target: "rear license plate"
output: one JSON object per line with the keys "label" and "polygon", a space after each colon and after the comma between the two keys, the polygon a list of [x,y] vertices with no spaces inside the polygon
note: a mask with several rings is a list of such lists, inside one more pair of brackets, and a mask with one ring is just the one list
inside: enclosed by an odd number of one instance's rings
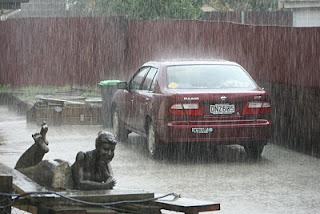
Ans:
{"label": "rear license plate", "polygon": [[206,133],[213,132],[213,128],[192,128],[192,133],[198,134],[199,133]]}
{"label": "rear license plate", "polygon": [[235,105],[233,104],[218,104],[214,105],[210,105],[210,113],[213,114],[231,114],[235,113]]}

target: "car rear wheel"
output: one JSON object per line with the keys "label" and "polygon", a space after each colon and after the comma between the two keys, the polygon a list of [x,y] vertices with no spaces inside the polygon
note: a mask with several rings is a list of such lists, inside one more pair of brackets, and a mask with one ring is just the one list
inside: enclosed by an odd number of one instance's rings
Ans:
{"label": "car rear wheel", "polygon": [[246,152],[248,159],[253,160],[258,160],[261,156],[265,144],[263,143],[251,143],[243,146],[245,147],[244,148]]}
{"label": "car rear wheel", "polygon": [[125,129],[125,128],[121,121],[119,117],[119,114],[116,108],[113,112],[112,117],[113,132],[115,136],[115,138],[119,141],[126,141],[128,139],[128,135],[129,133],[127,129]]}
{"label": "car rear wheel", "polygon": [[159,142],[155,135],[154,127],[152,123],[153,122],[150,122],[148,128],[147,142],[148,144],[148,150],[150,157],[156,159],[160,157],[160,152],[161,154]]}

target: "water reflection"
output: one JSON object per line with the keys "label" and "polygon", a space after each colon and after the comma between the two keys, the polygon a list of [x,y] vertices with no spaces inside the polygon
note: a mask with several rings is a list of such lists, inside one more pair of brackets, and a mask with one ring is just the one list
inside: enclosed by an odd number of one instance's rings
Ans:
{"label": "water reflection", "polygon": [[[188,164],[197,163],[207,164],[214,163],[218,164],[219,163],[262,163],[268,161],[265,157],[262,157],[261,160],[256,161],[252,161],[248,160],[247,156],[243,147],[238,145],[218,146],[209,145],[205,144],[200,145],[192,144],[170,144],[165,150],[161,159],[159,160],[169,164],[176,163],[184,163]],[[146,139],[136,134],[130,134],[127,142],[121,142],[122,145],[136,153],[146,159],[150,158],[148,152]]]}

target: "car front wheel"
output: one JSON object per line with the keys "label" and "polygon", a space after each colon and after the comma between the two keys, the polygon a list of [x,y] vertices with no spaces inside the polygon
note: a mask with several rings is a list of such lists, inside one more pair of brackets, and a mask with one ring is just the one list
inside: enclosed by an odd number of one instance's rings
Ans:
{"label": "car front wheel", "polygon": [[245,147],[244,148],[246,152],[248,159],[253,160],[258,160],[261,156],[265,144],[263,143],[251,143],[243,146]]}
{"label": "car front wheel", "polygon": [[115,138],[119,141],[126,141],[128,138],[128,134],[129,134],[128,130],[126,130],[124,126],[121,122],[118,111],[115,109],[113,112],[112,116],[112,120],[113,132],[115,136]]}

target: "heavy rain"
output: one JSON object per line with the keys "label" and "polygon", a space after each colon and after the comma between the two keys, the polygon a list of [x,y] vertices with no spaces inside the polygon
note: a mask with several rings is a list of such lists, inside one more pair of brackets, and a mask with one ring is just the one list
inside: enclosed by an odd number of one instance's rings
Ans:
{"label": "heavy rain", "polygon": [[[320,1],[275,1],[182,0],[176,0],[171,4],[163,1],[69,0],[44,1],[28,0],[2,1],[0,5],[0,163],[13,169],[19,158],[33,143],[32,134],[39,132],[42,121],[46,121],[49,127],[47,138],[50,151],[44,155],[44,160],[60,159],[73,164],[79,151],[87,152],[94,149],[98,132],[104,130],[113,133],[111,103],[116,84],[106,88],[102,81],[128,81],[144,62],[156,60],[205,60],[222,59],[236,62],[243,66],[261,88],[268,91],[271,101],[272,134],[258,160],[251,160],[242,145],[180,144],[168,148],[162,158],[155,159],[149,156],[147,137],[131,132],[127,140],[118,140],[111,164],[116,181],[115,190],[136,190],[160,194],[175,193],[182,197],[220,204],[220,210],[204,213],[317,213],[320,206],[320,148],[319,144],[320,128],[319,104],[320,72],[319,48],[320,38]],[[13,208],[12,213],[37,213]],[[0,202],[0,213],[6,213],[4,208]],[[175,212],[162,210],[163,214]],[[146,213],[141,209],[135,213]],[[106,89],[113,93],[104,93]]]}

